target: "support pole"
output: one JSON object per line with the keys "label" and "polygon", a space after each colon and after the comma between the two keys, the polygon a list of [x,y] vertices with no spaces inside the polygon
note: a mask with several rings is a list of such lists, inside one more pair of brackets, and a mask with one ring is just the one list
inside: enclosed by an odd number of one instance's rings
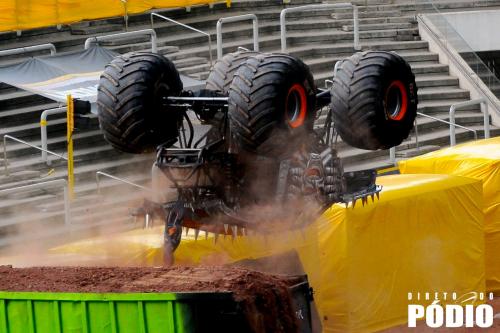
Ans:
{"label": "support pole", "polygon": [[73,142],[74,120],[74,107],[73,100],[71,95],[67,95],[67,159],[68,185],[69,199],[72,200],[74,199],[74,170],[73,147]]}

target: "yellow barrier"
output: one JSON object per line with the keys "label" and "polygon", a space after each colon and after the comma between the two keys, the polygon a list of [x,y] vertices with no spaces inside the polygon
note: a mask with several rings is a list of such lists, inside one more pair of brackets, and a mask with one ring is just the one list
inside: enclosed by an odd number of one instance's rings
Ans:
{"label": "yellow barrier", "polygon": [[422,173],[433,174],[447,174],[474,178],[483,182],[485,225],[486,284],[487,290],[500,294],[500,137],[471,142],[433,152],[404,161],[399,162],[401,173],[410,174]]}
{"label": "yellow barrier", "polygon": [[[212,0],[130,0],[126,1],[127,13],[125,13],[124,3],[120,0],[104,1],[72,0],[59,1],[57,0],[2,0],[0,3],[0,31],[8,31],[21,30],[44,27],[59,24],[66,24],[78,22],[84,20],[98,19],[117,16],[123,16],[127,14],[138,14],[154,8],[162,8],[185,7],[196,5],[215,3],[220,1]],[[226,4],[229,8],[232,1],[226,0]]]}
{"label": "yellow barrier", "polygon": [[[304,236],[299,232],[268,235],[267,243],[263,237],[239,237],[233,241],[228,237],[220,237],[216,245],[212,239],[194,241],[191,236],[183,240],[175,255],[177,264],[224,264],[246,259],[258,258],[293,250],[298,252],[302,265],[315,291],[315,301],[322,320],[323,332],[372,332],[405,323],[407,319],[408,292],[456,292],[459,296],[472,291],[484,292],[484,244],[481,182],[473,179],[443,175],[393,175],[379,178],[378,183],[384,186],[379,201],[351,209],[339,204],[334,205],[304,231]],[[162,227],[148,230],[137,230],[123,234],[92,239],[56,248],[52,252],[62,264],[162,265]],[[421,301],[427,305],[433,301]]]}

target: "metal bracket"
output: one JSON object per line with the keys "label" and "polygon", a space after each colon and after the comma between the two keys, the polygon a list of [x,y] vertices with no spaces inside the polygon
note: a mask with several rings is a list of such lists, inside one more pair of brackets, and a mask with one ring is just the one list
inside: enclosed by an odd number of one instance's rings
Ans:
{"label": "metal bracket", "polygon": [[291,164],[291,162],[288,158],[287,160],[283,160],[280,164],[277,189],[277,197],[279,201],[283,201],[285,198],[286,189],[288,176]]}

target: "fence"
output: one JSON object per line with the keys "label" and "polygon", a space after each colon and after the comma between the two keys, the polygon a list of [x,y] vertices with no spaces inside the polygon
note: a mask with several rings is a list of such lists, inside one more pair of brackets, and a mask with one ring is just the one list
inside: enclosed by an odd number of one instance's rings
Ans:
{"label": "fence", "polygon": [[218,59],[222,58],[223,54],[222,35],[222,24],[225,23],[239,22],[241,21],[252,20],[253,28],[253,39],[254,51],[259,51],[259,34],[258,19],[255,14],[245,14],[247,15],[242,15],[222,18],[218,20],[216,27],[217,37],[217,57]]}
{"label": "fence", "polygon": [[135,31],[113,34],[93,37],[86,39],[84,46],[85,49],[87,49],[94,43],[98,43],[99,41],[114,40],[146,35],[150,36],[151,40],[151,50],[153,53],[157,53],[157,37],[156,32],[152,29],[144,29],[142,30]]}
{"label": "fence", "polygon": [[0,196],[12,194],[26,191],[30,190],[41,189],[46,189],[52,187],[63,187],[64,205],[64,217],[65,215],[64,221],[66,226],[71,226],[71,208],[70,203],[68,183],[65,179],[57,179],[54,180],[38,183],[22,186],[1,190],[0,191]]}
{"label": "fence", "polygon": [[292,12],[301,12],[313,10],[326,10],[346,8],[352,8],[353,12],[354,30],[354,50],[361,50],[361,46],[359,40],[359,25],[358,10],[357,6],[350,3],[337,3],[335,4],[318,4],[308,5],[297,7],[288,8],[281,11],[280,16],[280,26],[281,48],[281,52],[286,52],[287,48],[287,42],[286,19],[286,15]]}
{"label": "fence", "polygon": [[4,165],[4,169],[5,175],[9,176],[10,174],[9,167],[8,154],[7,143],[7,139],[23,144],[27,146],[38,150],[52,155],[64,160],[68,161],[68,158],[64,156],[59,154],[39,147],[31,144],[25,141],[19,139],[15,137],[8,135],[4,135],[3,138],[3,144],[4,162],[3,160]]}
{"label": "fence", "polygon": [[[474,105],[479,104],[481,105],[481,110],[483,113],[483,129],[485,138],[490,138],[490,133],[489,114],[487,100],[484,98],[474,100],[457,103],[451,105],[449,114],[450,116],[450,121],[448,121],[425,114],[417,112],[417,117],[419,116],[431,119],[439,122],[444,123],[449,125],[449,130],[450,146],[454,146],[456,143],[456,128],[460,128],[473,133],[474,135],[474,139],[477,140],[478,139],[477,130],[464,126],[455,123],[455,113],[456,109]],[[391,163],[396,163],[396,147],[392,147],[389,151],[389,158]],[[416,117],[415,122],[415,134],[416,148],[419,149],[419,144],[418,123]]]}
{"label": "fence", "polygon": [[25,47],[11,49],[0,51],[0,57],[3,56],[19,55],[19,54],[35,52],[47,50],[51,52],[49,53],[52,55],[56,54],[56,48],[53,44],[49,43],[47,44],[43,44]]}
{"label": "fence", "polygon": [[208,46],[210,65],[211,66],[213,65],[213,61],[211,41],[211,35],[205,32],[195,28],[172,19],[162,15],[155,13],[151,13],[151,26],[154,30],[154,17],[157,17],[185,28],[196,32],[201,34],[207,37],[208,41]]}

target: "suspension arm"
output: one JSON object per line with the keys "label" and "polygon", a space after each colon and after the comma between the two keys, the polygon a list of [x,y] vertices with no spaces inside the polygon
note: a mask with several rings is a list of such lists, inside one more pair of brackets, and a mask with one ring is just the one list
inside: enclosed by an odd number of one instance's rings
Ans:
{"label": "suspension arm", "polygon": [[331,94],[329,89],[327,90],[319,89],[318,93],[316,95],[316,108],[319,109],[320,109],[329,105],[330,105],[331,101]]}
{"label": "suspension arm", "polygon": [[208,120],[212,119],[217,113],[223,112],[227,112],[228,102],[228,97],[219,92],[205,89],[202,89],[194,92],[188,91],[182,92],[180,96],[167,96],[163,98],[163,104],[167,107],[175,107],[181,109],[190,109],[196,113],[201,119]]}

